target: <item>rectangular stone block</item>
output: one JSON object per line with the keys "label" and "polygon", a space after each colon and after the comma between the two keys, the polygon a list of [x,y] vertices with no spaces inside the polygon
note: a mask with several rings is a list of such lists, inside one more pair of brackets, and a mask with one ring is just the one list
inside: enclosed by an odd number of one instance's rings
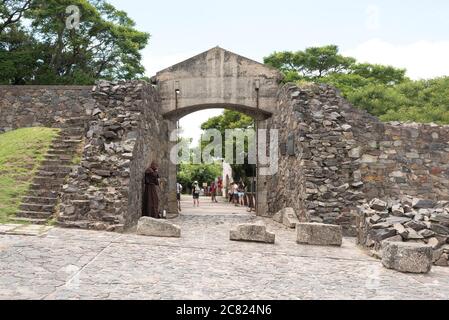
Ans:
{"label": "rectangular stone block", "polygon": [[158,237],[168,237],[181,238],[181,229],[180,227],[169,222],[165,220],[156,219],[148,217],[143,217],[138,221],[137,233],[138,235]]}
{"label": "rectangular stone block", "polygon": [[426,273],[430,272],[432,267],[433,253],[432,247],[418,243],[394,242],[382,242],[382,263],[385,268],[391,269],[405,273]]}
{"label": "rectangular stone block", "polygon": [[259,224],[244,224],[237,226],[236,230],[231,230],[230,235],[230,241],[240,241],[257,242],[273,244],[275,243],[275,234],[266,231],[266,226]]}
{"label": "rectangular stone block", "polygon": [[343,234],[341,226],[324,224],[312,223],[300,223],[296,225],[297,237],[297,243],[302,244],[322,246],[341,246],[342,242]]}

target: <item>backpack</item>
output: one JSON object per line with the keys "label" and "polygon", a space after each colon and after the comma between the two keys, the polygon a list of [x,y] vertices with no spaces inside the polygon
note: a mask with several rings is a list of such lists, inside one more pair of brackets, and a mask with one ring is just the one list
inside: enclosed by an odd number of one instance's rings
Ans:
{"label": "backpack", "polygon": [[194,193],[198,194],[202,191],[201,190],[197,184],[195,187],[194,185]]}

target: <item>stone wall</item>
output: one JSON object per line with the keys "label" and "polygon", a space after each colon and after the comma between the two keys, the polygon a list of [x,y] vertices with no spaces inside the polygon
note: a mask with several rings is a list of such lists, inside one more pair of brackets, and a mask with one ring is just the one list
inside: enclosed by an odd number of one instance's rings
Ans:
{"label": "stone wall", "polygon": [[373,139],[365,144],[360,144],[358,152],[362,155],[360,159],[360,171],[365,184],[364,191],[369,199],[380,197],[406,195],[437,200],[449,200],[449,126],[438,126],[430,124],[407,124],[393,123],[384,125],[382,135],[376,136],[377,140]]}
{"label": "stone wall", "polygon": [[[311,86],[302,88],[292,85],[287,85],[280,91],[279,98],[278,112],[273,117],[269,126],[280,130],[280,158],[278,174],[270,179],[268,189],[271,194],[269,201],[270,212],[274,213],[285,207],[295,208],[300,220],[343,225],[346,234],[355,235],[355,207],[357,203],[363,203],[364,195],[361,189],[363,185],[356,173],[359,167],[352,157],[351,150],[357,147],[357,142],[354,136],[353,118],[347,116],[348,111],[359,113],[359,117],[364,118],[364,114],[356,110],[348,110],[348,105],[333,89],[325,86]],[[364,124],[360,121],[359,126]]]}
{"label": "stone wall", "polygon": [[381,257],[382,245],[383,241],[398,242],[413,242],[424,243],[433,248],[433,261],[435,265],[447,267],[449,264],[449,201],[442,201],[426,200],[403,196],[399,199],[389,198],[384,201],[379,199],[373,199],[370,203],[359,207],[359,215],[357,220],[358,236],[358,244],[369,250],[371,254],[376,257]]}
{"label": "stone wall", "polygon": [[154,159],[160,164],[160,173],[163,181],[160,194],[161,209],[170,210],[168,195],[168,179],[170,171],[168,152],[168,135],[170,123],[162,118],[158,110],[159,100],[158,95],[152,87],[142,82],[133,82],[119,83],[101,82],[94,88],[93,95],[96,101],[96,105],[92,113],[81,163],[66,185],[59,214],[59,221],[62,226],[88,228],[100,230],[121,230],[136,223],[142,213],[142,192],[144,171]]}
{"label": "stone wall", "polygon": [[323,85],[313,85],[301,87],[289,84],[281,89],[278,96],[278,109],[269,123],[269,127],[279,129],[281,151],[278,174],[268,179],[269,196],[268,201],[269,212],[273,214],[286,207],[293,207],[301,220],[343,225],[346,235],[356,235],[355,221],[357,214],[356,207],[376,197],[387,196],[409,195],[440,200],[449,199],[449,126],[406,124],[385,124],[367,113],[353,107],[333,88]]}
{"label": "stone wall", "polygon": [[86,116],[93,110],[95,102],[91,94],[91,87],[83,86],[0,86],[0,132],[10,131],[17,128],[42,126],[45,127],[60,127],[66,119],[82,117]]}
{"label": "stone wall", "polygon": [[[449,126],[406,124],[385,124],[367,113],[354,108],[329,86],[310,85],[299,88],[295,85],[287,84],[277,94],[273,117],[265,121],[258,120],[259,128],[279,129],[280,149],[279,171],[276,175],[260,178],[258,182],[258,208],[262,215],[271,215],[287,207],[293,207],[301,220],[343,225],[346,235],[356,235],[356,208],[376,197],[408,195],[437,200],[449,200]],[[160,164],[163,183],[161,190],[161,209],[176,215],[176,167],[170,164],[170,149],[169,134],[176,125],[162,116],[160,91],[143,82],[123,82],[119,83],[101,82],[93,90],[89,87],[22,87],[0,86],[0,131],[31,126],[61,127],[68,119],[84,118],[86,126],[85,144],[80,164],[67,182],[60,206],[59,222],[65,226],[113,230],[120,230],[135,223],[142,211],[142,182],[144,169],[155,159]]]}

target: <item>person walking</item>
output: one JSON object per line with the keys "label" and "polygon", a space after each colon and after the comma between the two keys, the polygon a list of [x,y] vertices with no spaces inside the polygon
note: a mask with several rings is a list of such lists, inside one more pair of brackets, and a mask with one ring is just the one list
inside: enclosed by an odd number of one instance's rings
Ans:
{"label": "person walking", "polygon": [[233,202],[237,208],[239,205],[239,190],[238,192],[239,187],[237,183],[235,181],[232,187],[233,193]]}
{"label": "person walking", "polygon": [[243,181],[244,180],[240,180],[237,191],[238,191],[238,201],[241,206],[243,206],[246,204],[244,203],[245,189],[246,187]]}
{"label": "person walking", "polygon": [[201,187],[200,189],[198,181],[195,181],[192,187],[192,191],[194,207],[196,206],[198,207],[200,206],[199,197],[200,199]]}
{"label": "person walking", "polygon": [[215,183],[216,182],[212,182],[211,187],[210,185],[211,198],[212,202],[218,203],[217,198],[216,200],[217,191],[217,187]]}
{"label": "person walking", "polygon": [[177,197],[178,209],[180,213],[182,211],[181,206],[181,196],[183,189],[183,187],[178,181],[177,186]]}

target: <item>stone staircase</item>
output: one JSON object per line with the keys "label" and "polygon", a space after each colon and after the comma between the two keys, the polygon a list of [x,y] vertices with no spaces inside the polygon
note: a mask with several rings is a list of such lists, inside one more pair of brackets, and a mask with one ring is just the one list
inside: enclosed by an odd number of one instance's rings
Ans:
{"label": "stone staircase", "polygon": [[80,147],[83,142],[85,124],[86,118],[74,118],[67,121],[59,134],[52,142],[52,144],[39,168],[26,196],[22,198],[22,202],[19,211],[13,221],[37,224],[46,224],[54,218],[59,200],[60,193],[67,177],[71,172],[74,166],[74,159],[78,155]]}

